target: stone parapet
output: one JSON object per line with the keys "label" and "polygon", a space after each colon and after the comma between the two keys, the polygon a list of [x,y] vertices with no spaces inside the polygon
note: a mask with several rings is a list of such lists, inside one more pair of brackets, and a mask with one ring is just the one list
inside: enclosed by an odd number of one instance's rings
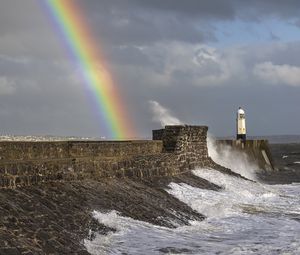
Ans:
{"label": "stone parapet", "polygon": [[175,175],[199,167],[206,167],[213,166],[214,162],[209,157],[207,151],[206,139],[208,127],[204,126],[167,126],[163,129],[158,131],[153,131],[153,141],[65,141],[59,142],[0,142],[0,188],[12,188],[32,185],[45,182],[54,181],[68,181],[88,179],[100,180],[104,178],[144,178]]}

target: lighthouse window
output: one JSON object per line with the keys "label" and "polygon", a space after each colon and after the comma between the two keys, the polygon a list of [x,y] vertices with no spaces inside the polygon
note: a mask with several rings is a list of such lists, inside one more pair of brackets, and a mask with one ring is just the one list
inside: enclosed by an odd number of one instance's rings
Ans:
{"label": "lighthouse window", "polygon": [[245,118],[245,115],[244,114],[240,114],[240,118],[243,119]]}

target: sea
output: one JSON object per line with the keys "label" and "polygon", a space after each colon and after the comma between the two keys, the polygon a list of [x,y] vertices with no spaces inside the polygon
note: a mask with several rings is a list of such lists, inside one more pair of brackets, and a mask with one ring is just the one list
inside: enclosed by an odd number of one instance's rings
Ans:
{"label": "sea", "polygon": [[[85,239],[84,244],[89,253],[96,255],[111,254],[215,254],[221,255],[225,254],[242,255],[246,254],[285,255],[300,255],[300,183],[294,182],[282,185],[269,185],[261,182],[256,176],[255,172],[257,168],[243,155],[237,155],[232,153],[229,148],[221,153],[216,150],[213,138],[209,136],[208,141],[209,155],[217,162],[250,179],[247,180],[224,174],[213,169],[193,169],[193,174],[209,181],[222,187],[222,190],[218,191],[196,188],[183,183],[171,183],[166,191],[206,217],[204,221],[190,221],[190,225],[179,225],[174,229],[159,226],[125,217],[116,211],[103,212],[97,211],[92,212],[94,216],[100,223],[117,230],[104,235],[98,234],[93,240]],[[292,159],[292,164],[289,160],[288,167],[298,169],[300,164],[300,144],[295,144],[296,152],[289,154],[283,151],[278,154],[282,161]],[[2,140],[25,140],[9,136],[2,136]],[[43,140],[36,137],[28,137],[28,140]],[[52,140],[60,140],[58,137]]]}
{"label": "sea", "polygon": [[[163,227],[121,216],[117,211],[106,212],[94,211],[94,216],[100,223],[118,230],[105,235],[99,235],[93,240],[83,240],[88,252],[95,255],[110,254],[195,254],[244,255],[248,254],[267,255],[300,255],[300,183],[294,183],[282,185],[270,185],[260,182],[254,173],[258,169],[252,162],[248,162],[244,154],[236,155],[229,148],[221,153],[215,149],[213,137],[208,137],[208,147],[210,156],[217,162],[250,179],[246,180],[221,173],[213,169],[193,169],[193,174],[209,181],[222,187],[222,191],[216,191],[192,187],[184,183],[170,183],[167,192],[207,217],[202,221],[191,221],[189,226],[179,226],[174,229]],[[299,167],[300,153],[291,153],[295,167]],[[289,158],[284,151],[279,155],[283,160]],[[300,143],[297,148],[300,152]]]}
{"label": "sea", "polygon": [[94,217],[103,224],[117,229],[116,233],[110,233],[105,236],[99,235],[93,241],[85,240],[86,249],[92,254],[226,254],[296,254],[300,254],[300,184],[280,185],[267,185],[250,182],[222,174],[210,169],[194,169],[194,174],[222,186],[224,190],[220,192],[195,188],[188,185],[171,183],[168,192],[207,217],[204,221],[190,222],[191,226],[179,226],[175,229],[171,229],[152,225],[148,223],[134,220],[130,218],[120,216],[116,211],[105,213],[94,211]]}

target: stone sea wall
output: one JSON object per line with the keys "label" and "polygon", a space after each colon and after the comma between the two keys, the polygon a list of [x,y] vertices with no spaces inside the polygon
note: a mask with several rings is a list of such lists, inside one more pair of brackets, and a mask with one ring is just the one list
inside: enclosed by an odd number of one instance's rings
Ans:
{"label": "stone sea wall", "polygon": [[153,141],[76,141],[54,142],[0,142],[0,188],[12,188],[33,185],[37,183],[56,181],[67,181],[88,179],[99,180],[106,178],[142,178],[162,176],[170,176],[185,172],[196,167],[209,167],[215,164],[208,155],[206,141],[208,127],[204,126],[167,126],[162,130],[153,131]]}
{"label": "stone sea wall", "polygon": [[228,146],[233,150],[235,150],[246,154],[249,161],[254,163],[258,166],[259,170],[272,171],[276,169],[274,164],[273,159],[268,142],[267,140],[247,140],[243,142],[244,141],[238,140],[218,140],[217,142],[216,140],[217,149],[221,151],[225,149],[225,151],[227,146]]}
{"label": "stone sea wall", "polygon": [[122,168],[131,159],[137,155],[148,155],[159,154],[162,150],[162,141],[124,141],[117,142],[95,141],[66,141],[64,142],[0,142],[0,187],[10,187],[27,186],[36,183],[58,180],[79,180],[89,178],[98,179],[106,177],[112,177],[116,174],[117,170]]}

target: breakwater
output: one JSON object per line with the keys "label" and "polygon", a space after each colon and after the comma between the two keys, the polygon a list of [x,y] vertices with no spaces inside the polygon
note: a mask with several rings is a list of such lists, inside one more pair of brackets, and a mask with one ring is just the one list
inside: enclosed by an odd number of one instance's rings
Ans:
{"label": "breakwater", "polygon": [[[203,167],[218,168],[231,173],[231,171],[218,165],[209,157],[207,149],[207,126],[167,126],[163,129],[153,131],[153,140],[133,141],[70,141],[48,142],[0,142],[0,188],[14,188],[54,181],[72,181],[88,179],[99,180],[107,178],[143,178],[167,176],[171,176],[188,171],[197,167]],[[267,141],[248,141],[244,144],[237,141],[217,141],[220,150],[225,145],[245,152],[251,160],[257,162],[262,169],[273,169],[273,164]]]}
{"label": "breakwater", "polygon": [[111,177],[115,176],[124,169],[130,160],[137,155],[143,155],[145,156],[159,154],[162,149],[162,143],[157,141],[130,141],[112,142],[101,141],[97,142],[81,141],[67,141],[63,142],[0,142],[0,187],[11,188],[30,185],[43,182],[66,180],[79,180],[91,178],[96,179]]}
{"label": "breakwater", "polygon": [[206,141],[208,128],[205,126],[167,126],[162,130],[153,131],[153,141],[78,141],[52,142],[0,142],[0,188],[12,188],[25,186],[52,181],[66,181],[90,179],[97,180],[101,180],[107,178],[142,178],[164,176],[170,176],[185,172],[196,167],[213,167],[215,164],[208,155]]}

